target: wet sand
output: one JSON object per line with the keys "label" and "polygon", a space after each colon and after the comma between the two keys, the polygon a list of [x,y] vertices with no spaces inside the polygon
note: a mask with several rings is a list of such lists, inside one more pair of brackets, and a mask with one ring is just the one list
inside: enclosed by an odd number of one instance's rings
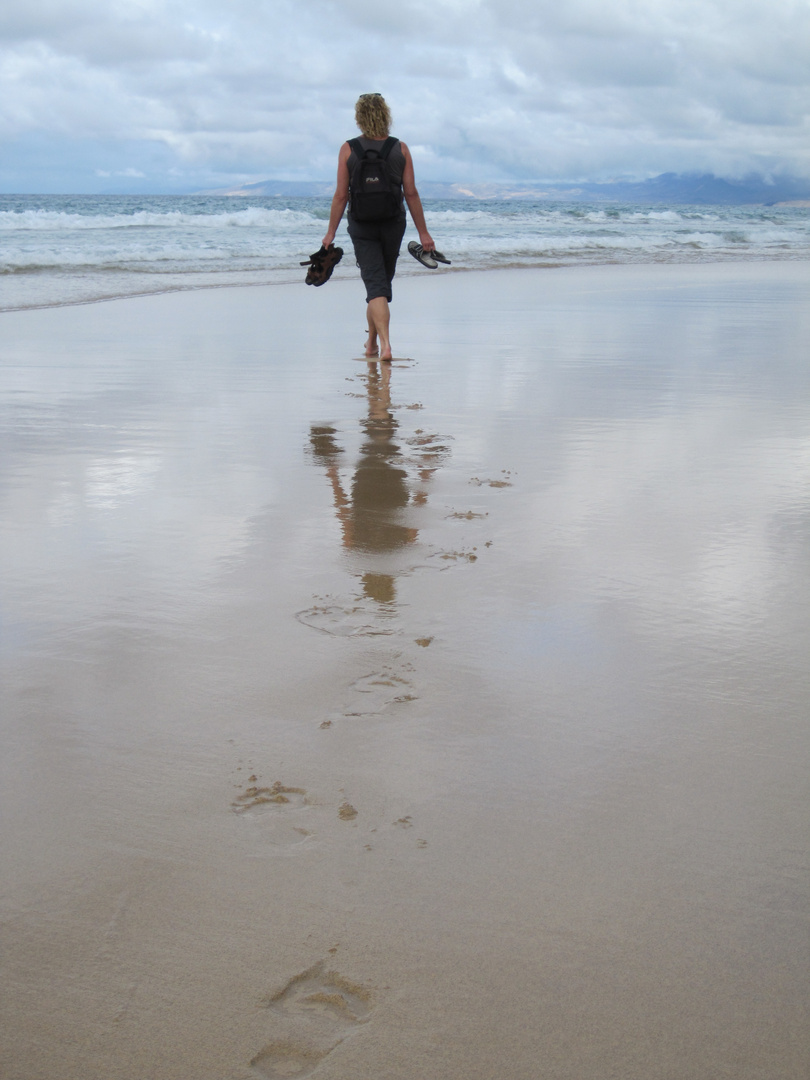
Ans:
{"label": "wet sand", "polygon": [[0,588],[2,592],[3,1076],[6,1080],[247,1080],[316,1076],[320,1080],[706,1080],[805,1080],[810,1052],[808,1017],[808,539],[810,268],[806,263],[687,267],[657,266],[427,275],[398,283],[390,371],[361,361],[363,313],[360,282],[206,291],[2,316]]}

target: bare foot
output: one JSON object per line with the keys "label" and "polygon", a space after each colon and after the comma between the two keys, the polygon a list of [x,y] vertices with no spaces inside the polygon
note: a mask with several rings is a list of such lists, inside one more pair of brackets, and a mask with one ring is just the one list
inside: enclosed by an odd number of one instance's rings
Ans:
{"label": "bare foot", "polygon": [[380,354],[380,360],[390,361],[393,359],[392,352],[390,345],[384,348]]}
{"label": "bare foot", "polygon": [[372,335],[369,331],[369,336],[365,346],[365,351],[364,355],[369,358],[376,358],[379,353],[377,342],[376,334]]}

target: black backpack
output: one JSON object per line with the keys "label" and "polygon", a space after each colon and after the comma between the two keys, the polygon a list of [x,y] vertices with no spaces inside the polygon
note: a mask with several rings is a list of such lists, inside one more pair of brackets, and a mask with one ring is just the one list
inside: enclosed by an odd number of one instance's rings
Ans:
{"label": "black backpack", "polygon": [[357,158],[350,180],[350,212],[353,219],[360,222],[375,222],[393,219],[400,214],[402,207],[401,187],[395,182],[387,163],[388,156],[398,140],[390,135],[379,151],[372,149],[364,150],[358,138],[350,140],[349,144]]}

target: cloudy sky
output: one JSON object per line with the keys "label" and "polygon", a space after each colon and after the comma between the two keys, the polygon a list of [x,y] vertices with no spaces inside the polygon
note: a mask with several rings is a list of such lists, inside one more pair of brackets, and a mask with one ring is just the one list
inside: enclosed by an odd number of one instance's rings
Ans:
{"label": "cloudy sky", "polygon": [[810,0],[218,0],[8,0],[0,16],[0,192],[191,191],[265,179],[331,179],[340,142],[354,134],[353,102],[363,90],[384,92],[395,115],[395,133],[409,143],[424,179],[457,181],[643,178],[665,172],[707,171],[731,178],[749,173],[810,175]]}

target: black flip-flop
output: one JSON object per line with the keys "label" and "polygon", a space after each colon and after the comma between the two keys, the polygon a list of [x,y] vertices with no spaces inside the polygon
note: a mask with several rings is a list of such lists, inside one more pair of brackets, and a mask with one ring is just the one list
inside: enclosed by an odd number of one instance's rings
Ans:
{"label": "black flip-flop", "polygon": [[408,245],[408,252],[419,262],[424,266],[431,269],[435,269],[438,265],[437,261],[433,258],[431,253],[426,251],[417,241],[411,241]]}
{"label": "black flip-flop", "polygon": [[434,249],[431,254],[434,259],[444,264],[448,265],[452,265],[450,260],[448,259],[441,253],[438,250]]}
{"label": "black flip-flop", "polygon": [[331,276],[335,266],[339,263],[343,256],[343,249],[332,244],[327,248],[321,247],[318,252],[313,253],[308,260],[300,262],[300,266],[308,266],[308,270],[305,278],[306,284],[318,287],[327,282]]}

